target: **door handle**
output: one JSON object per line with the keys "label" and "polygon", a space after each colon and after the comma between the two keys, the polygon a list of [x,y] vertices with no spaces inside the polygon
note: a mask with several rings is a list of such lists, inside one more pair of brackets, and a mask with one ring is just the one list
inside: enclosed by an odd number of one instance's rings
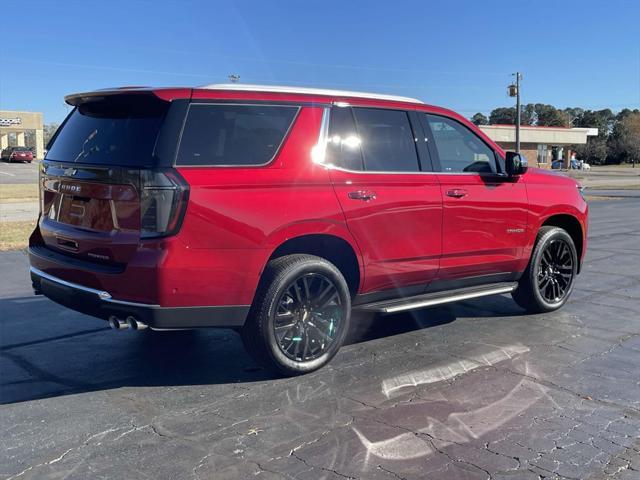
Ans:
{"label": "door handle", "polygon": [[366,201],[375,200],[376,198],[376,193],[372,191],[363,190],[359,190],[357,191],[353,191],[348,193],[348,196],[350,199]]}
{"label": "door handle", "polygon": [[456,198],[460,198],[465,197],[468,193],[468,191],[463,189],[453,189],[446,191],[446,195],[450,197]]}

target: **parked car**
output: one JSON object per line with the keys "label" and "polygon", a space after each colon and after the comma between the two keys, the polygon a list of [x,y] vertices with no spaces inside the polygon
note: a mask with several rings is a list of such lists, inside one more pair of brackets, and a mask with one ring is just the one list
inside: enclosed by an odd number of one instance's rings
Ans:
{"label": "parked car", "polygon": [[32,162],[34,157],[33,153],[29,147],[15,147],[8,147],[2,150],[1,154],[1,159],[9,162],[20,161],[28,162]]}
{"label": "parked car", "polygon": [[198,88],[118,89],[69,95],[65,100],[74,108],[54,137],[41,169],[42,209],[37,226],[30,239],[29,254],[34,289],[64,306],[107,320],[114,329],[227,327],[238,330],[249,352],[264,365],[290,375],[312,371],[326,364],[338,351],[350,326],[352,310],[392,313],[508,292],[528,313],[551,312],[567,302],[585,254],[588,208],[575,180],[528,166],[518,154],[504,151],[461,115],[408,98],[355,92],[233,84]]}

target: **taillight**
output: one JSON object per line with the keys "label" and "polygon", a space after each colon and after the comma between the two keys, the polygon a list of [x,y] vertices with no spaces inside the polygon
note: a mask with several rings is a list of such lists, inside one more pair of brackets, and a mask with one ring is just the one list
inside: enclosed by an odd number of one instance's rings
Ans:
{"label": "taillight", "polygon": [[185,180],[175,170],[169,169],[161,170],[141,170],[141,179],[140,209],[141,213],[141,238],[154,238],[172,235],[178,232],[185,212],[188,200],[189,187]]}

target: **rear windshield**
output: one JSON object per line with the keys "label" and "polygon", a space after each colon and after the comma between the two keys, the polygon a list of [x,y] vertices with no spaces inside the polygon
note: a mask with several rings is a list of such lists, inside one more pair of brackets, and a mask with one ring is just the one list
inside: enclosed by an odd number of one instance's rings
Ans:
{"label": "rear windshield", "polygon": [[211,104],[192,104],[189,109],[180,145],[177,161],[178,165],[200,165],[223,166],[258,165],[265,164],[272,160],[285,137],[299,109],[297,106]]}
{"label": "rear windshield", "polygon": [[47,160],[132,167],[153,166],[153,151],[158,133],[169,104],[152,95],[139,94],[106,96],[80,105],[70,115],[50,146],[46,156]]}
{"label": "rear windshield", "polygon": [[31,151],[31,149],[27,147],[13,147],[12,150],[15,151],[21,152]]}

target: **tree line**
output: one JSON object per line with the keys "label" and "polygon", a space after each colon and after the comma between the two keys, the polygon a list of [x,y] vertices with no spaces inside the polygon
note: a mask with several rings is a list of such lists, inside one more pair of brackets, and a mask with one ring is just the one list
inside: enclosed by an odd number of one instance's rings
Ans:
{"label": "tree line", "polygon": [[[521,108],[521,124],[535,126],[579,127],[598,128],[598,136],[588,137],[586,145],[575,145],[570,148],[576,152],[578,159],[583,160],[591,164],[609,164],[636,163],[640,162],[640,110],[626,108],[616,113],[609,109],[593,110],[578,108],[558,109],[551,105],[543,104],[527,104]],[[488,118],[480,112],[470,118],[475,125],[504,124],[515,125],[516,115],[516,107],[500,107],[491,111]]]}

